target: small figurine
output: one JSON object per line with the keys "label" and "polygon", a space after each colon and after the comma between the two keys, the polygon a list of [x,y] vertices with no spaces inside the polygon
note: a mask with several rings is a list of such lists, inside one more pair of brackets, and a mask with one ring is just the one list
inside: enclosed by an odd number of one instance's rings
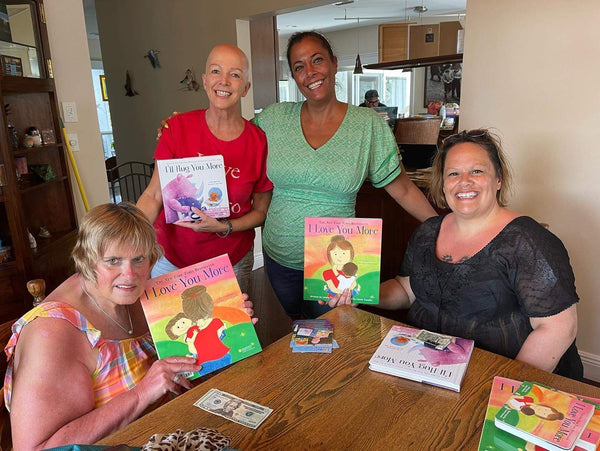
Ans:
{"label": "small figurine", "polygon": [[[41,135],[38,129],[37,128],[32,126],[27,129],[25,133],[25,138],[30,137],[32,138],[32,146],[35,147],[39,147],[43,144]],[[30,146],[24,146],[27,147],[32,147]]]}
{"label": "small figurine", "polygon": [[41,238],[50,238],[51,236],[51,234],[47,228],[43,225],[41,227],[40,225],[40,230],[38,236]]}
{"label": "small figurine", "polygon": [[126,81],[125,85],[126,93],[125,95],[131,97],[139,94],[138,92],[133,89],[131,79],[128,71],[126,71]]}
{"label": "small figurine", "polygon": [[158,53],[160,53],[160,52],[156,50],[150,49],[144,57],[148,58],[153,68],[159,68],[161,67],[158,59]]}
{"label": "small figurine", "polygon": [[187,69],[185,73],[185,77],[180,82],[180,83],[186,85],[180,89],[184,90],[186,89],[190,91],[192,90],[197,91],[200,87],[199,83],[195,80],[195,76],[192,70],[188,69]]}
{"label": "small figurine", "polygon": [[32,249],[36,249],[37,247],[37,243],[34,236],[33,236],[29,230],[27,230],[30,247]]}

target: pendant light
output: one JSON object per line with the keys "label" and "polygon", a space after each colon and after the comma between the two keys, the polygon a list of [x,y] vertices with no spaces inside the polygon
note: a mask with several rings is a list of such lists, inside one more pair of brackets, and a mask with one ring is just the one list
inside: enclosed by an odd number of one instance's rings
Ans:
{"label": "pendant light", "polygon": [[[359,53],[360,49],[360,40],[359,35],[360,31],[358,30],[357,31],[357,55],[355,63],[355,67],[353,73],[354,74],[363,74],[363,71]],[[360,19],[358,17],[357,22],[358,27],[359,29],[359,23]]]}

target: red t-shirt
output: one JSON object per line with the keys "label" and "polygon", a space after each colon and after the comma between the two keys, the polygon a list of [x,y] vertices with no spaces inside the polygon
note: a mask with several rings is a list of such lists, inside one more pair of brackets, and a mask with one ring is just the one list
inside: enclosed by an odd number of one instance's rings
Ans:
{"label": "red t-shirt", "polygon": [[[269,191],[274,187],[266,175],[267,142],[264,132],[245,120],[245,129],[239,137],[231,141],[222,141],[215,137],[207,126],[205,118],[205,110],[195,110],[174,116],[168,122],[169,128],[164,128],[154,154],[154,160],[191,157],[206,155],[222,155],[224,159],[231,214],[229,219],[241,217],[250,211],[252,194]],[[164,248],[166,258],[175,265],[182,268],[225,253],[229,255],[232,264],[236,264],[251,249],[254,239],[254,230],[235,232],[226,237],[220,237],[213,233],[198,233],[186,228],[166,223],[163,210],[154,223],[158,241]]]}

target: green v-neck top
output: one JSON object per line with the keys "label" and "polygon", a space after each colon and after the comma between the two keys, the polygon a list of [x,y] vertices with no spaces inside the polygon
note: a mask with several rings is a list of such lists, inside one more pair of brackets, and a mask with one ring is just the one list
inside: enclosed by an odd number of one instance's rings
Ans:
{"label": "green v-neck top", "polygon": [[299,270],[303,269],[304,217],[353,217],[355,213],[356,194],[367,177],[375,187],[382,187],[393,181],[401,172],[397,145],[390,128],[376,112],[369,108],[362,108],[350,105],[340,126],[334,135],[321,147],[314,149],[307,143],[302,130],[300,116],[303,102],[296,103],[284,102],[269,106],[255,117],[254,122],[266,133],[268,144],[267,175],[274,185],[273,195],[266,219],[263,236],[263,246],[268,255],[281,265]]}

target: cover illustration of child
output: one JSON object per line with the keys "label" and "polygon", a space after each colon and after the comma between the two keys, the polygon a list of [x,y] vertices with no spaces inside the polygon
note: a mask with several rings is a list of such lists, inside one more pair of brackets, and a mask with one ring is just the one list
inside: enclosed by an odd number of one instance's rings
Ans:
{"label": "cover illustration of child", "polygon": [[358,266],[353,262],[354,256],[354,249],[352,244],[342,235],[333,235],[327,248],[327,257],[332,269],[323,270],[323,278],[326,283],[324,289],[328,294],[329,297],[339,294],[345,289],[352,289],[352,295],[356,295],[360,290],[360,285],[357,284],[356,279],[358,270]]}
{"label": "cover illustration of child", "polygon": [[196,285],[182,291],[182,311],[176,315],[167,323],[165,330],[170,339],[175,340],[184,335],[184,342],[188,345],[189,355],[196,358],[196,364],[202,365],[201,375],[214,370],[231,363],[230,349],[222,341],[225,335],[225,324],[218,318],[212,318],[214,302],[204,285]]}

